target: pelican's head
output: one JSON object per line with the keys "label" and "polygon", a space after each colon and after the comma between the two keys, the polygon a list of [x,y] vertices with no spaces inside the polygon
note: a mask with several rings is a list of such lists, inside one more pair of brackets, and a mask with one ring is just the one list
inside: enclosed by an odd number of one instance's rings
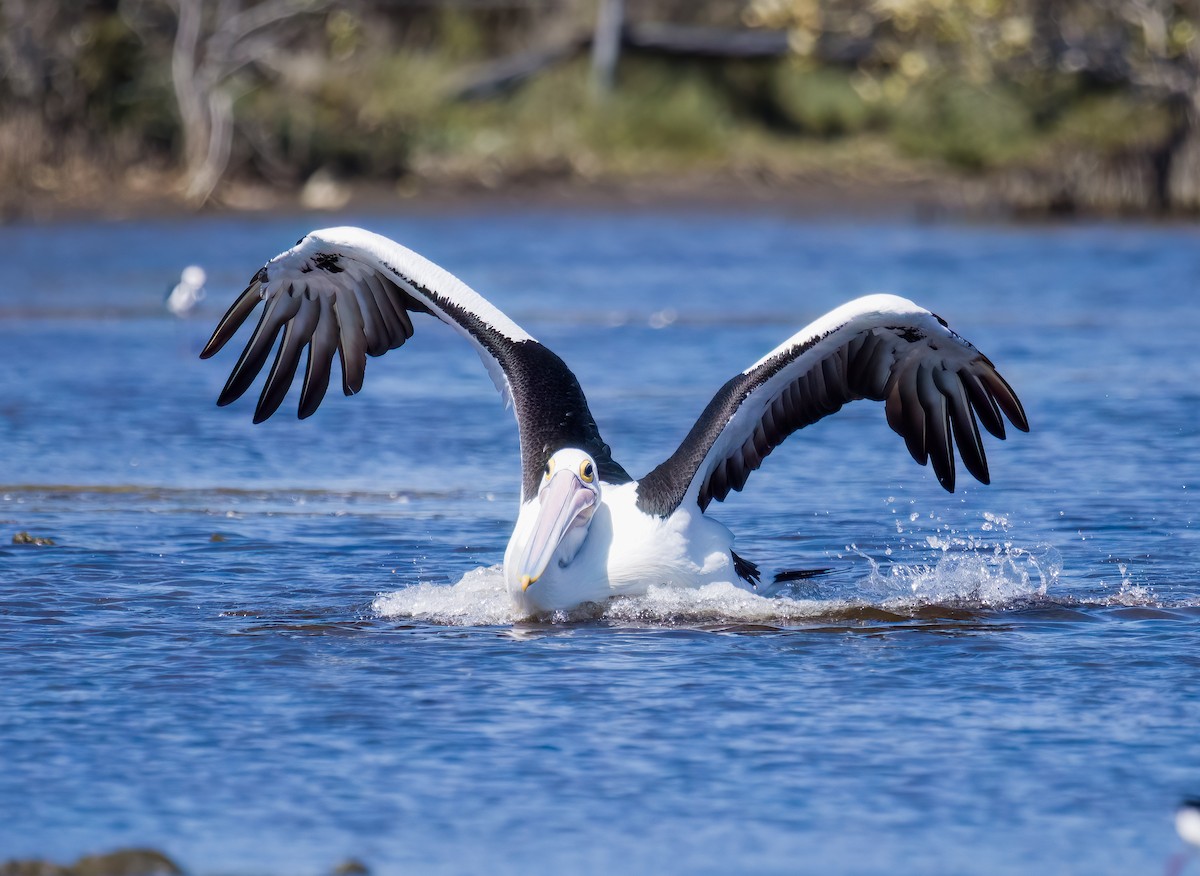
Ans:
{"label": "pelican's head", "polygon": [[537,497],[522,511],[506,562],[506,571],[510,586],[522,594],[537,582],[553,563],[563,568],[573,560],[585,541],[589,525],[600,500],[599,474],[594,459],[584,451],[572,448],[566,448],[553,453],[545,467]]}

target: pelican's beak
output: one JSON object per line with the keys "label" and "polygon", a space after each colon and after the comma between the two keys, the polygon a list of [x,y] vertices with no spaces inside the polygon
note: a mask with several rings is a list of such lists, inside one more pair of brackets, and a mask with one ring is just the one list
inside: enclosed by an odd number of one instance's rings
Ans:
{"label": "pelican's beak", "polygon": [[563,540],[573,528],[585,526],[590,521],[597,499],[597,493],[582,482],[574,472],[563,470],[555,474],[540,492],[538,514],[524,549],[518,561],[516,572],[522,591],[538,580],[549,565]]}

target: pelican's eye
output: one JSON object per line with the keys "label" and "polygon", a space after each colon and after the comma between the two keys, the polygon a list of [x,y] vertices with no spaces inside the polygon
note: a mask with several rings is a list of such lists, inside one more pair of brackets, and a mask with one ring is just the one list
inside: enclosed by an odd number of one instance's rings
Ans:
{"label": "pelican's eye", "polygon": [[552,458],[547,461],[544,470],[544,478],[549,479],[554,471],[555,462],[553,458]]}
{"label": "pelican's eye", "polygon": [[591,461],[585,460],[581,463],[580,470],[580,478],[586,483],[592,483],[594,479],[595,475],[594,467]]}

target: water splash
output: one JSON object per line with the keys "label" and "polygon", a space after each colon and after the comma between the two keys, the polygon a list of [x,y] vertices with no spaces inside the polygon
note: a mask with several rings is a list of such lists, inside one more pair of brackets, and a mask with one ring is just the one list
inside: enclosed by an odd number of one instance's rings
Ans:
{"label": "water splash", "polygon": [[[938,553],[932,562],[882,562],[854,548],[852,553],[864,559],[868,570],[828,592],[797,593],[791,589],[755,593],[731,584],[713,584],[694,589],[654,584],[644,595],[624,597],[543,618],[552,622],[602,621],[672,625],[721,623],[798,624],[833,618],[864,617],[900,619],[938,605],[955,609],[1000,610],[1044,599],[1061,574],[1062,562],[1056,550],[1045,545],[1031,552],[1007,542],[993,543],[958,537],[931,540],[929,545]],[[508,625],[525,619],[513,606],[505,588],[501,566],[471,570],[452,586],[421,583],[390,593],[380,594],[372,605],[378,617],[411,618],[444,625]]]}
{"label": "water splash", "polygon": [[870,572],[860,586],[864,593],[876,596],[882,608],[898,611],[933,604],[992,609],[1005,608],[1043,598],[1058,581],[1062,571],[1062,560],[1058,551],[1046,544],[1029,551],[1007,542],[988,546],[975,543],[973,539],[948,539],[931,536],[928,540],[929,546],[940,553],[932,563],[881,563],[861,551],[855,551],[869,563]]}
{"label": "water splash", "polygon": [[378,595],[371,605],[375,613],[383,618],[414,618],[437,624],[460,626],[482,626],[511,624],[521,619],[505,587],[502,566],[497,565],[469,570],[458,582],[450,586],[421,583],[392,592]]}
{"label": "water splash", "polygon": [[[1149,587],[1134,582],[1124,561],[1116,563],[1120,581],[1085,590],[1060,587],[1064,563],[1059,550],[1048,544],[1022,546],[1011,534],[1014,524],[1008,515],[986,512],[974,520],[954,521],[908,509],[902,511],[894,497],[886,500],[896,518],[897,537],[868,550],[852,544],[835,558],[851,563],[826,576],[753,592],[731,584],[715,584],[696,589],[656,585],[640,596],[619,598],[538,619],[557,623],[587,621],[659,625],[762,624],[787,626],[830,621],[899,621],[946,612],[994,612],[1037,605],[1072,607],[1166,607]],[[415,619],[437,624],[472,626],[509,625],[526,620],[513,606],[506,591],[501,566],[471,570],[452,586],[423,583],[378,596],[372,605],[378,617]]]}
{"label": "water splash", "polygon": [[[602,604],[587,604],[571,611],[561,611],[542,619],[557,623],[603,620],[625,623],[671,624],[725,622],[750,623],[773,623],[807,621],[840,613],[853,606],[850,601],[763,596],[731,584],[717,583],[694,589],[653,584],[644,595],[619,597]],[[437,624],[475,626],[511,624],[528,619],[515,609],[505,587],[502,567],[497,565],[468,571],[460,581],[450,586],[422,583],[393,592],[379,595],[373,602],[373,610],[383,618],[412,618]]]}
{"label": "water splash", "polygon": [[1083,589],[1060,587],[1064,564],[1060,550],[1046,543],[1024,548],[1010,535],[1015,525],[1010,515],[984,511],[977,520],[913,511],[905,514],[897,497],[889,497],[884,504],[891,506],[898,538],[882,552],[890,562],[882,562],[851,544],[846,551],[864,558],[872,569],[861,586],[885,607],[896,610],[932,604],[990,609],[1013,607],[1034,602],[1067,606],[1123,607],[1163,607],[1164,603],[1150,587],[1135,582],[1125,562],[1115,562],[1120,578],[1116,585],[1103,579]]}
{"label": "water splash", "polygon": [[1146,607],[1158,607],[1162,604],[1154,592],[1147,586],[1135,583],[1130,576],[1127,565],[1123,562],[1118,562],[1116,566],[1121,577],[1117,592],[1105,598],[1104,604],[1111,606]]}

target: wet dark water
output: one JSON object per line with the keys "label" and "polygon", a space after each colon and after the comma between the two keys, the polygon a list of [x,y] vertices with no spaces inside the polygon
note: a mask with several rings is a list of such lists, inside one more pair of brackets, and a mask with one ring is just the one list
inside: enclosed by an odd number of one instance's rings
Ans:
{"label": "wet dark water", "polygon": [[[517,502],[516,432],[477,358],[457,337],[426,320],[404,350],[370,362],[362,396],[329,398],[316,417],[251,426],[252,399],[222,410],[213,405],[236,352],[203,364],[195,357],[213,321],[260,264],[327,217],[0,228],[6,260],[0,299],[0,721],[0,856],[59,857],[131,844],[158,846],[198,873],[317,873],[353,854],[379,872],[1156,873],[1179,847],[1170,819],[1179,797],[1200,790],[1200,501],[1200,230],[1183,227],[973,227],[797,222],[775,215],[492,213],[398,218],[349,217],[442,262],[555,349],[575,368],[618,460],[639,474],[665,458],[718,386],[812,318],[854,295],[891,290],[931,307],[988,354],[1024,398],[1034,432],[987,444],[994,482],[945,495],[886,426],[881,407],[862,402],[792,438],[716,515],[738,534],[739,550],[767,569],[830,565],[830,575],[765,594],[655,592],[582,619],[538,624],[512,618],[496,574]],[[189,263],[209,269],[209,296],[192,319],[168,318],[161,298]],[[55,539],[52,547],[8,544],[17,531]]]}

